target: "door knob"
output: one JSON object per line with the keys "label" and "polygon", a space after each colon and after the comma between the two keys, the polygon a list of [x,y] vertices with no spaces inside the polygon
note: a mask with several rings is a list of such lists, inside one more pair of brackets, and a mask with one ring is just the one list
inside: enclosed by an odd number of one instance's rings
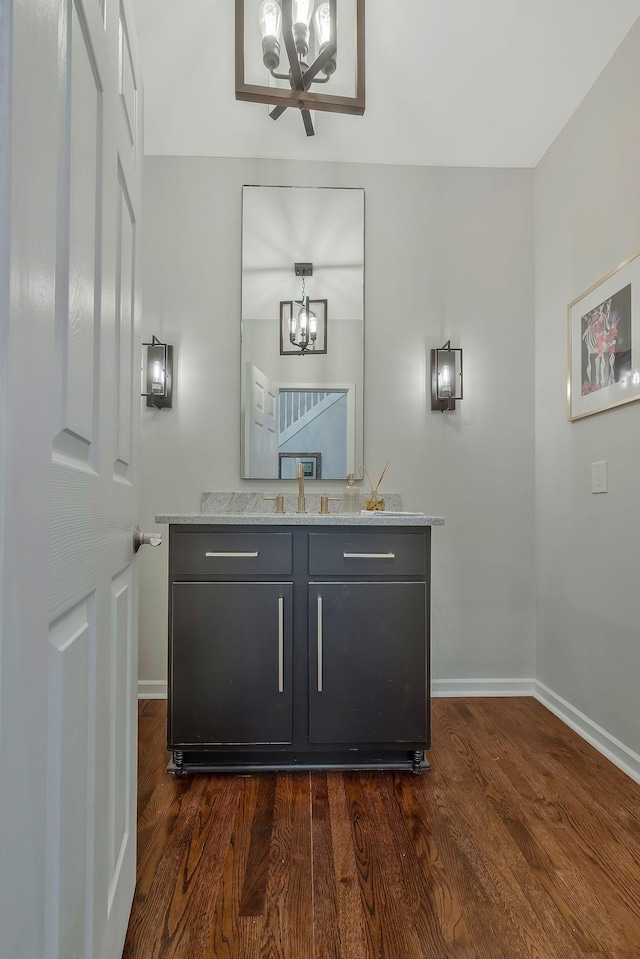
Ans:
{"label": "door knob", "polygon": [[150,534],[143,533],[137,524],[133,532],[133,546],[134,552],[137,552],[142,545],[149,545],[155,547],[161,545],[162,541],[162,533],[157,532]]}

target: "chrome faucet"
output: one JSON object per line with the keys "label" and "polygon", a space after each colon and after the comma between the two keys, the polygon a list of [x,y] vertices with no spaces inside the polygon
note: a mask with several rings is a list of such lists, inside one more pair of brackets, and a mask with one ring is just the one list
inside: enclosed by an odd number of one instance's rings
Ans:
{"label": "chrome faucet", "polygon": [[296,473],[298,481],[298,504],[297,513],[302,514],[306,513],[305,495],[304,488],[304,475],[302,463],[298,462],[296,470]]}

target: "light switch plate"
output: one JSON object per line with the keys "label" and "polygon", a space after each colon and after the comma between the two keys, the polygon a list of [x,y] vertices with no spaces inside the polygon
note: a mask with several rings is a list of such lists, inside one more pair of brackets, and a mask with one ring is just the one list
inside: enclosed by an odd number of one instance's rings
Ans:
{"label": "light switch plate", "polygon": [[592,493],[604,493],[608,491],[607,461],[600,461],[591,463],[591,487]]}

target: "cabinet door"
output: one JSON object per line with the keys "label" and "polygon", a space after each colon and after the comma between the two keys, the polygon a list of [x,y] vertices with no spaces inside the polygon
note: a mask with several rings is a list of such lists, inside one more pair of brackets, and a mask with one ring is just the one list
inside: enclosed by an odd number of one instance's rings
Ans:
{"label": "cabinet door", "polygon": [[174,583],[172,593],[170,716],[170,746],[194,746],[209,744],[243,744],[290,743],[292,735],[292,583]]}
{"label": "cabinet door", "polygon": [[310,742],[317,743],[394,743],[427,742],[427,641],[426,584],[417,582],[369,583],[354,582],[310,584],[310,714],[309,718]]}

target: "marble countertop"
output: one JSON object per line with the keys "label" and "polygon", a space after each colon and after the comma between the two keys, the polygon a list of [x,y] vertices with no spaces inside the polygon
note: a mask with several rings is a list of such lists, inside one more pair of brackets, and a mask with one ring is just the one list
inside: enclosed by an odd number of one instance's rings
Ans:
{"label": "marble countertop", "polygon": [[[330,503],[331,513],[320,514],[320,492],[308,488],[305,492],[307,513],[297,513],[297,493],[290,488],[278,492],[284,496],[285,514],[274,512],[275,503],[265,497],[275,497],[274,491],[253,492],[204,492],[201,497],[200,512],[181,514],[157,514],[154,521],[159,524],[214,525],[278,525],[301,526],[309,525],[326,526],[439,526],[444,525],[444,517],[428,516],[420,512],[403,512],[401,496],[396,493],[385,493],[386,511],[372,511],[365,514],[343,514],[341,499]],[[328,491],[331,497],[339,494]]]}
{"label": "marble countertop", "polygon": [[268,525],[301,526],[307,525],[322,526],[360,526],[364,527],[377,526],[414,526],[419,527],[444,525],[444,517],[410,513],[405,514],[380,511],[372,511],[366,515],[337,513],[325,515],[317,513],[292,514],[260,513],[221,513],[161,514],[155,515],[155,523],[162,524],[210,525]]}

